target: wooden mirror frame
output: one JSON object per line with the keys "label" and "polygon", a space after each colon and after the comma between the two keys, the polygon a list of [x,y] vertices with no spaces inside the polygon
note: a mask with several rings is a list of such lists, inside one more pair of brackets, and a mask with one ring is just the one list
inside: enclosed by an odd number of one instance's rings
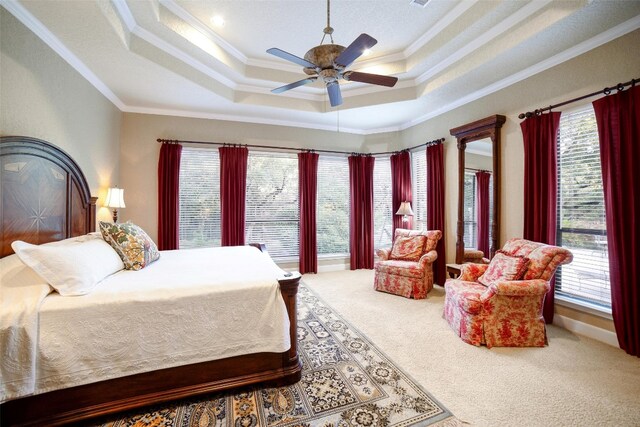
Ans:
{"label": "wooden mirror frame", "polygon": [[487,138],[492,140],[493,172],[493,214],[490,220],[491,234],[489,259],[493,256],[498,246],[500,215],[500,129],[507,119],[504,115],[494,115],[450,130],[450,134],[457,138],[458,156],[458,209],[456,255],[456,264],[462,264],[464,260],[464,188],[465,152],[467,143]]}

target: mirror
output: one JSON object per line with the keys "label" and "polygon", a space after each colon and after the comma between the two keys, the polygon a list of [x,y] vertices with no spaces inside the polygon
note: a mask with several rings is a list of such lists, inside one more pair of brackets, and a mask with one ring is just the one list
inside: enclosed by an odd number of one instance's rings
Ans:
{"label": "mirror", "polygon": [[[490,259],[498,248],[500,208],[500,156],[500,129],[506,120],[505,116],[495,115],[450,130],[451,135],[457,137],[458,155],[458,209],[456,255],[456,263],[460,264],[474,257],[473,262],[480,262],[482,256]],[[482,247],[482,254],[477,253],[479,240]]]}

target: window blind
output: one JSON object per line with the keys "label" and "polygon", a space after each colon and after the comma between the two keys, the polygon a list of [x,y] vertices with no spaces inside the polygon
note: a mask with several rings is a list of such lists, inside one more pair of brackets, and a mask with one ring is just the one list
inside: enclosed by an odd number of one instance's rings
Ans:
{"label": "window blind", "polygon": [[299,257],[299,214],[298,191],[298,160],[295,154],[272,152],[256,152],[250,151],[248,158],[246,197],[245,239],[247,243],[265,243],[272,258],[288,258]]}
{"label": "window blind", "polygon": [[210,149],[183,147],[181,157],[179,181],[179,245],[180,249],[220,246],[221,242],[220,213],[220,164],[218,150]]}
{"label": "window blind", "polygon": [[557,276],[556,292],[608,307],[611,306],[606,228],[599,145],[596,120],[593,108],[589,108],[571,113],[563,113],[560,121],[558,143],[558,203],[557,244],[571,250],[574,256],[573,263],[561,267]]}
{"label": "window blind", "polygon": [[350,198],[348,159],[344,157],[337,157],[321,155],[318,162],[317,187],[317,209],[316,214],[318,254],[349,254],[349,239],[350,235],[349,224]]}
{"label": "window blind", "polygon": [[385,158],[377,157],[375,160],[373,177],[374,195],[374,249],[391,247],[393,227],[392,220],[392,198],[390,157]]}
{"label": "window blind", "polygon": [[475,171],[465,170],[464,175],[464,248],[477,248],[477,228],[476,195],[476,180]]}
{"label": "window blind", "polygon": [[412,169],[411,167],[412,177],[412,208],[414,212],[413,223],[415,229],[427,230],[426,213],[427,206],[426,201],[426,150],[411,152]]}

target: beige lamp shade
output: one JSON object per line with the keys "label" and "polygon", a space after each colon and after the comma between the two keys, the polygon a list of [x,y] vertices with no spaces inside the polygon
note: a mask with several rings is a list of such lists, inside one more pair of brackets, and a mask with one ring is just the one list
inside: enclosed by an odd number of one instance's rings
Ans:
{"label": "beige lamp shade", "polygon": [[119,188],[109,188],[107,194],[104,206],[109,208],[113,208],[117,209],[121,208],[125,208],[124,195],[123,196],[124,190]]}
{"label": "beige lamp shade", "polygon": [[406,201],[405,202],[401,202],[401,204],[397,212],[395,213],[398,215],[402,215],[402,221],[404,222],[408,222],[409,220],[409,216],[413,216],[414,214],[411,208],[410,202]]}
{"label": "beige lamp shade", "polygon": [[112,188],[109,188],[107,194],[104,206],[113,209],[112,215],[114,223],[117,223],[118,217],[118,209],[125,208],[124,195],[124,190],[116,187]]}
{"label": "beige lamp shade", "polygon": [[406,201],[405,202],[401,202],[401,204],[397,212],[396,213],[397,215],[410,216],[414,216],[414,213],[411,208],[410,202]]}

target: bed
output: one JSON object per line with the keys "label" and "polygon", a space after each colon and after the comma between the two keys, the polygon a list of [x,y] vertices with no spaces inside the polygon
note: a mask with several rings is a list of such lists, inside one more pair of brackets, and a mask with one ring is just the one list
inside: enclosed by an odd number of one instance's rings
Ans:
{"label": "bed", "polygon": [[[58,425],[191,396],[259,384],[278,386],[299,381],[301,374],[301,365],[297,354],[296,331],[296,297],[300,275],[296,273],[286,273],[274,266],[263,245],[256,244],[249,248],[228,248],[229,261],[221,261],[220,265],[233,265],[233,259],[248,253],[256,263],[266,265],[260,275],[272,276],[278,297],[275,305],[283,305],[281,324],[276,321],[274,329],[280,329],[283,340],[260,347],[279,351],[256,351],[245,343],[225,344],[221,354],[207,359],[209,347],[198,348],[199,342],[182,337],[185,342],[178,346],[194,345],[193,357],[161,357],[154,363],[147,361],[136,364],[127,359],[115,373],[108,370],[94,371],[79,381],[83,384],[60,388],[60,382],[52,385],[43,381],[38,393],[5,401],[0,407],[1,425]],[[19,240],[39,245],[85,235],[96,230],[96,198],[90,196],[89,188],[81,170],[67,154],[47,142],[28,137],[1,137],[0,142],[0,157],[2,164],[2,187],[0,211],[2,222],[0,256],[9,260],[12,253],[11,242]],[[134,280],[142,281],[145,274],[154,277],[154,288],[147,294],[134,294],[135,310],[141,317],[146,308],[153,307],[162,312],[171,310],[172,291],[170,282],[161,280],[174,265],[184,265],[180,254],[188,251],[163,252],[157,268],[138,272],[124,271],[109,277],[109,285],[97,290],[87,298],[62,297],[55,293],[49,294],[39,307],[38,327],[45,332],[38,339],[39,344],[46,344],[44,336],[63,350],[68,347],[78,347],[76,353],[85,354],[103,342],[82,348],[87,338],[65,332],[57,335],[45,331],[59,329],[54,320],[73,318],[78,324],[89,325],[93,313],[104,322],[105,328],[116,321],[100,311],[112,299],[132,312],[131,303],[126,295],[127,284]],[[227,282],[218,284],[226,292],[247,286],[255,279],[236,262],[234,270],[226,273]],[[187,306],[200,308],[191,311],[207,312],[207,297],[219,303],[225,298],[196,293],[184,283],[186,294],[181,296]],[[193,269],[211,254],[193,250],[189,268]],[[211,316],[244,316],[222,304]],[[182,279],[184,282],[208,280],[201,272]],[[169,328],[183,316],[178,314],[163,326],[160,318],[160,327]],[[105,288],[122,289],[124,293],[104,292]],[[205,340],[209,346],[214,347],[217,339]],[[72,363],[91,363],[76,357]],[[47,366],[49,372],[56,372],[56,366]],[[76,307],[81,300],[88,304]],[[145,329],[139,324],[138,333]],[[244,309],[256,311],[255,306]]]}

